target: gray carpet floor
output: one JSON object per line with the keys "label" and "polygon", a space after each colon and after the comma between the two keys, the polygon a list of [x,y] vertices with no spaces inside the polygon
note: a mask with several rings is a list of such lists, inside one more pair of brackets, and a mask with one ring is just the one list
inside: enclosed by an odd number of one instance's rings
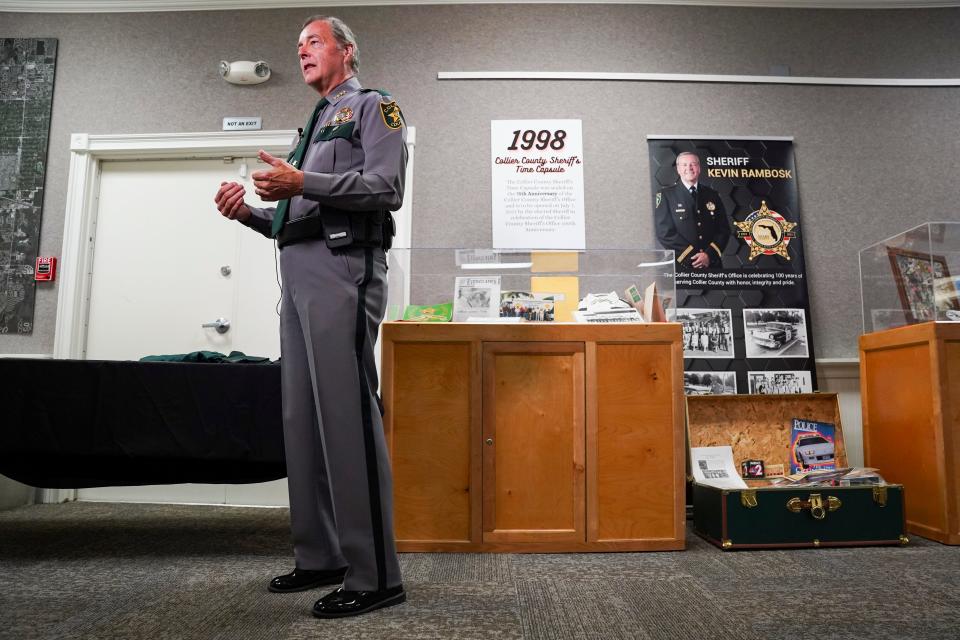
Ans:
{"label": "gray carpet floor", "polygon": [[266,592],[268,578],[292,568],[287,510],[192,506],[69,503],[60,505],[36,505],[0,512],[0,638],[18,639],[288,639],[564,639],[841,639],[960,638],[960,549],[913,537],[908,547],[774,551],[722,552],[690,533],[687,551],[661,553],[553,554],[401,554],[408,603],[355,618],[323,621],[310,616],[310,606],[325,590],[280,595]]}

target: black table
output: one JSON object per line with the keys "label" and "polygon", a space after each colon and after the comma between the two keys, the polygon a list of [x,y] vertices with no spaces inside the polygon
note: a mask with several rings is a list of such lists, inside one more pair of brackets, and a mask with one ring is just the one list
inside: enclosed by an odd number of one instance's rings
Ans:
{"label": "black table", "polygon": [[0,359],[0,473],[28,485],[49,488],[74,488],[179,483],[253,483],[285,478],[279,364],[232,364],[16,359]]}

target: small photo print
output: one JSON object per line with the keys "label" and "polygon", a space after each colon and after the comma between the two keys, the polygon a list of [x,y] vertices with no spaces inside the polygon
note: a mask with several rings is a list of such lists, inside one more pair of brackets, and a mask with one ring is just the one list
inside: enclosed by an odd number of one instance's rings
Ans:
{"label": "small photo print", "polygon": [[805,309],[743,309],[744,339],[747,358],[792,357],[809,357]]}
{"label": "small photo print", "polygon": [[500,318],[518,318],[526,321],[545,322],[554,322],[555,304],[556,294],[535,293],[524,291],[501,291],[499,313]]}
{"label": "small photo print", "polygon": [[683,332],[683,340],[684,358],[734,358],[734,344],[732,326],[732,315],[730,309],[709,309],[679,308],[674,311],[676,320],[682,324]]}
{"label": "small photo print", "polygon": [[944,321],[955,322],[960,321],[960,277],[950,277],[945,274],[946,266],[935,262],[934,271],[935,275],[934,284],[934,295],[938,321]]}
{"label": "small photo print", "polygon": [[737,394],[736,372],[684,372],[684,389],[685,395],[712,395]]}
{"label": "small photo print", "polygon": [[810,371],[748,371],[749,394],[782,394],[813,393],[812,378]]}

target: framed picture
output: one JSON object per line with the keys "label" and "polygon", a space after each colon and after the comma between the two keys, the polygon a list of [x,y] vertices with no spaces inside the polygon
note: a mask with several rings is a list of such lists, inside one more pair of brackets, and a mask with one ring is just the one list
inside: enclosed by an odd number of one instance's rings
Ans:
{"label": "framed picture", "polygon": [[954,280],[950,276],[946,260],[944,256],[921,253],[895,247],[888,247],[888,252],[902,307],[910,324],[934,320],[949,320],[960,310],[960,302]]}

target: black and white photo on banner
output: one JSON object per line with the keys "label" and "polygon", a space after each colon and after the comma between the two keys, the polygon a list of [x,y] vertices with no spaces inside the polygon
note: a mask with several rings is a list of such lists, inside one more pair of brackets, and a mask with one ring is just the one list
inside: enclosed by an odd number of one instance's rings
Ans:
{"label": "black and white photo on banner", "polygon": [[675,311],[676,321],[682,323],[684,358],[734,358],[734,344],[732,315],[730,309],[708,309],[682,308]]}
{"label": "black and white photo on banner", "polygon": [[684,372],[684,395],[712,395],[737,394],[736,374],[732,371],[706,371],[702,372]]}
{"label": "black and white photo on banner", "polygon": [[792,358],[809,358],[805,313],[803,309],[743,309],[744,339],[747,358],[767,358],[771,357]]}
{"label": "black and white photo on banner", "polygon": [[749,394],[777,394],[800,393],[813,393],[811,377],[808,371],[752,371],[748,373],[749,387]]}

